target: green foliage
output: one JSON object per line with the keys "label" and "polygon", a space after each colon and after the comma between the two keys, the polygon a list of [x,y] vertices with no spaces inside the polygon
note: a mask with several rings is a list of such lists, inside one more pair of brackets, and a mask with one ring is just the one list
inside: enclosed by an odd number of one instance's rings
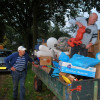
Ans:
{"label": "green foliage", "polygon": [[19,45],[24,44],[23,42],[23,38],[22,35],[17,32],[10,26],[6,25],[5,28],[6,26],[6,33],[3,39],[4,39],[3,44],[5,48],[9,49],[16,50]]}
{"label": "green foliage", "polygon": [[[27,1],[23,0],[19,1],[17,0],[13,1],[9,1],[9,2],[5,0],[3,0],[0,2],[1,6],[0,5],[1,9],[0,9],[1,14],[0,14],[3,20],[6,24],[8,24],[19,33],[22,34],[23,38],[23,40],[26,46],[29,48],[29,44],[31,44],[32,40],[30,42],[30,37],[33,37],[33,40],[36,40],[39,36],[38,33],[38,29],[42,30],[42,28],[41,24],[47,22],[45,21],[52,20],[54,22],[56,22],[63,23],[62,25],[64,25],[64,13],[63,7],[61,3],[61,1],[54,1],[46,0],[48,1],[42,0],[38,0],[40,1],[34,0],[29,0]],[[45,27],[46,33],[48,32],[47,27]],[[2,8],[6,5],[6,6],[3,10]],[[45,35],[44,31],[40,34],[44,33]],[[10,32],[9,34],[11,34]],[[32,41],[34,42],[36,41]]]}
{"label": "green foliage", "polygon": [[4,39],[5,31],[5,26],[0,17],[0,43],[3,43]]}
{"label": "green foliage", "polygon": [[[23,39],[23,42],[25,46],[29,49],[33,47],[35,43],[37,39],[37,38],[41,37],[46,36],[46,39],[49,35],[49,32],[48,34],[49,29],[48,25],[48,21],[52,21],[55,25],[55,23],[59,26],[63,27],[65,24],[64,16],[66,12],[68,18],[69,17],[76,17],[79,12],[80,14],[80,11],[85,11],[90,12],[90,8],[91,9],[94,7],[96,7],[99,12],[100,10],[100,1],[98,0],[87,0],[89,1],[83,0],[8,0],[1,0],[0,3],[0,18],[2,21],[4,25],[8,25],[13,28],[16,32],[14,32],[14,35],[19,34],[20,34],[21,37],[20,40]],[[19,42],[18,44],[22,43],[21,41],[17,41]],[[13,35],[10,33],[9,33],[9,36]],[[6,37],[10,39],[10,41],[11,41],[10,37],[8,37]],[[4,28],[2,28],[3,30],[4,32]],[[1,33],[3,33],[2,31]],[[6,33],[5,31],[4,33]]]}

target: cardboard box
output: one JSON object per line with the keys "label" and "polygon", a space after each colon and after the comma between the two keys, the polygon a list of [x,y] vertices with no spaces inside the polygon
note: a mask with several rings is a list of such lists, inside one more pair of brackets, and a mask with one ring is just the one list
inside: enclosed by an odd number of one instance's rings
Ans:
{"label": "cardboard box", "polygon": [[96,53],[100,52],[100,40],[98,40],[94,46],[94,55],[96,55]]}
{"label": "cardboard box", "polygon": [[84,76],[91,77],[95,77],[96,69],[95,67],[82,68],[80,67],[74,66],[70,63],[59,61],[60,69],[61,72],[72,74]]}
{"label": "cardboard box", "polygon": [[96,68],[96,72],[95,79],[96,79],[100,78],[100,63],[95,66]]}
{"label": "cardboard box", "polygon": [[63,78],[61,77],[63,76],[67,77],[71,82],[73,82],[75,78],[73,75],[66,73],[60,72],[59,75],[59,79],[63,82],[65,82]]}
{"label": "cardboard box", "polygon": [[52,57],[48,56],[40,56],[40,65],[52,65]]}
{"label": "cardboard box", "polygon": [[88,52],[92,52],[93,54],[94,50],[94,45],[92,45],[88,50]]}
{"label": "cardboard box", "polygon": [[1,45],[0,44],[0,49],[4,49],[5,48]]}

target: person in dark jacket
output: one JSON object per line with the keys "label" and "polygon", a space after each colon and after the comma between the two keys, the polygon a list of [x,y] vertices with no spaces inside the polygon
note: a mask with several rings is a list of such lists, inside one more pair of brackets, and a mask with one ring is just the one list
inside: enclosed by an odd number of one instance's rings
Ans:
{"label": "person in dark jacket", "polygon": [[32,62],[34,65],[33,59],[32,61],[32,57],[31,59],[26,51],[25,53],[26,48],[22,46],[19,46],[18,48],[18,52],[13,53],[7,57],[5,59],[5,63],[8,69],[11,69],[11,73],[13,81],[13,99],[16,100],[17,100],[18,94],[18,85],[20,81],[20,100],[25,100],[25,88],[24,84],[25,86],[25,81],[27,73],[27,67],[28,61]]}

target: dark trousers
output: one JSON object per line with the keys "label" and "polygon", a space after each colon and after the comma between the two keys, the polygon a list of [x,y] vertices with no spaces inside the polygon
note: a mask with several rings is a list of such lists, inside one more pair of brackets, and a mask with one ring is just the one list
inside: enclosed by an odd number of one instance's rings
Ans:
{"label": "dark trousers", "polygon": [[71,57],[75,54],[79,54],[77,53],[80,52],[80,55],[87,56],[88,54],[88,49],[83,48],[80,46],[75,46],[71,48],[71,53],[70,57]]}

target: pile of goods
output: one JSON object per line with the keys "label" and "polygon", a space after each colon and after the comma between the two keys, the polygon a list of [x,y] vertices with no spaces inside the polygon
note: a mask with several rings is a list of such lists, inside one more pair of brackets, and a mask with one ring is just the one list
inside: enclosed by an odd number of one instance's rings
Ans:
{"label": "pile of goods", "polygon": [[74,54],[72,58],[70,58],[70,47],[68,46],[68,42],[69,38],[65,37],[61,37],[57,40],[56,38],[53,37],[49,38],[44,44],[44,42],[38,45],[38,49],[35,49],[34,52],[34,60],[35,64],[37,64],[42,68],[48,72],[48,73],[51,77],[55,77],[59,79],[61,80],[59,81],[65,82],[67,84],[72,84],[73,81],[80,81],[86,79],[100,78],[100,74],[98,74],[98,70],[97,70],[99,62],[100,62],[100,59],[88,57],[82,56],[83,55]]}

